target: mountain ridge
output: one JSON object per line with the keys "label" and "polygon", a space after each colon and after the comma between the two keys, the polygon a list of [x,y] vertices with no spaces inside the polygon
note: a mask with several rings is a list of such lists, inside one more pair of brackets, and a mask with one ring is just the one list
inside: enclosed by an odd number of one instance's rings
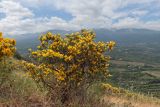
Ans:
{"label": "mountain ridge", "polygon": [[[116,41],[119,46],[125,46],[132,45],[133,46],[140,43],[150,44],[151,43],[160,43],[160,31],[157,31],[145,29],[117,29],[119,30],[111,29],[113,30],[105,29],[94,29],[92,30],[96,32],[96,41],[112,41],[110,40]],[[60,33],[62,35],[68,34],[76,31],[57,30],[50,30],[48,31],[39,33],[35,33],[25,34],[20,36],[14,39],[18,40],[17,41],[17,47],[19,50],[20,51],[25,49],[26,51],[29,48],[36,48],[36,47],[39,43],[38,38],[39,36],[46,33],[47,32],[52,32],[53,34],[58,33]]]}

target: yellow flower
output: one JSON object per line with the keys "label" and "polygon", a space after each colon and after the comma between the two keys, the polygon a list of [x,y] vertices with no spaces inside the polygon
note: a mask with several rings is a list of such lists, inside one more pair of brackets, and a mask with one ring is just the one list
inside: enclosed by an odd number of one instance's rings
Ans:
{"label": "yellow flower", "polygon": [[64,59],[66,61],[71,61],[73,58],[73,56],[65,56]]}
{"label": "yellow flower", "polygon": [[0,33],[0,37],[1,39],[3,35],[1,31]]}
{"label": "yellow flower", "polygon": [[112,50],[116,43],[113,41],[111,41],[107,44],[109,49]]}
{"label": "yellow flower", "polygon": [[44,35],[42,38],[42,41],[46,41],[47,39],[46,35],[45,37]]}
{"label": "yellow flower", "polygon": [[66,74],[62,71],[58,71],[60,72],[55,71],[54,74],[59,81],[64,81],[66,77]]}
{"label": "yellow flower", "polygon": [[16,43],[17,42],[13,39],[5,38],[2,37],[2,32],[0,32],[0,59],[3,57],[7,56],[8,57],[12,56],[14,53],[16,49],[15,47]]}

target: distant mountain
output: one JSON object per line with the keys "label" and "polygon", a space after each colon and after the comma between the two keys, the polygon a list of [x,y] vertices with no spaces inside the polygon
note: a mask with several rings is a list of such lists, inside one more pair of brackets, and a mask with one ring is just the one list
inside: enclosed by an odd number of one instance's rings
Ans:
{"label": "distant mountain", "polygon": [[28,53],[28,49],[30,48],[35,49],[39,43],[38,37],[41,35],[47,33],[45,32],[50,32],[55,33],[53,34],[59,33],[63,35],[68,34],[66,33],[70,33],[73,31],[58,30],[51,30],[44,32],[40,33],[28,34],[20,35],[16,38],[15,38],[17,42],[17,47],[18,51],[22,54],[27,54]]}
{"label": "distant mountain", "polygon": [[[160,43],[160,31],[156,31],[144,29],[117,29],[119,30],[114,29],[110,30],[106,29],[94,29],[94,32],[95,30],[97,36],[96,37],[96,41],[108,41],[112,40],[116,41],[119,45],[134,45],[140,43]],[[28,48],[33,48],[34,50],[39,43],[38,38],[40,35],[45,33],[49,31],[46,31],[46,32],[30,34],[20,35],[19,38],[16,38],[17,42],[17,47],[20,53],[26,53]],[[76,32],[74,31],[56,30],[50,30],[50,32],[55,33],[59,33],[63,35],[69,33]]]}
{"label": "distant mountain", "polygon": [[112,30],[100,29],[96,29],[97,39],[98,41],[105,40],[103,41],[109,40],[113,40],[118,41],[116,42],[122,45],[123,44],[127,45],[125,44],[129,44],[133,45],[135,43],[147,43],[156,42],[160,42],[160,31],[156,31],[144,29],[126,29]]}

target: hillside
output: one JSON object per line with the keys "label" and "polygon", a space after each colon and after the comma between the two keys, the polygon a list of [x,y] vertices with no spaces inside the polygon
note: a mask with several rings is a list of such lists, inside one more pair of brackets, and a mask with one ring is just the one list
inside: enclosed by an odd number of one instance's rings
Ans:
{"label": "hillside", "polygon": [[[110,54],[112,58],[111,64],[110,71],[113,76],[110,80],[110,82],[127,89],[131,89],[138,92],[142,92],[146,94],[150,94],[157,97],[160,97],[160,89],[159,91],[160,83],[160,77],[156,75],[159,74],[160,70],[160,65],[159,67],[160,59],[160,54],[158,54],[160,51],[160,32],[156,31],[141,29],[129,29],[113,30],[99,29],[95,29],[97,36],[96,40],[108,41],[109,40],[114,40],[118,43],[117,44],[116,48]],[[18,50],[21,54],[25,56],[28,52],[27,49],[30,48],[35,49],[38,43],[39,43],[37,38],[39,34],[28,34],[28,37],[27,35],[23,35],[21,36],[25,38],[17,39],[17,44]],[[51,30],[51,32],[56,33],[60,32],[63,36],[66,33],[70,33],[70,31],[55,30]]]}
{"label": "hillside", "polygon": [[[105,81],[105,88],[101,88],[101,83],[94,82],[94,84],[86,90],[88,94],[85,95],[86,102],[83,101],[85,106],[87,105],[92,106],[93,102],[95,106],[102,106],[106,107],[106,105],[110,107],[115,106],[133,106],[137,107],[149,105],[155,107],[159,107],[160,89],[159,91],[160,86],[160,82],[159,69],[160,71],[159,61],[160,57],[158,53],[160,52],[159,43],[158,44],[159,39],[155,40],[151,38],[150,31],[148,30],[137,30],[138,29],[126,30],[108,31],[110,35],[105,38],[98,35],[104,35],[105,31],[102,31],[105,29],[100,29],[95,31],[99,33],[97,33],[97,37],[96,41],[118,40],[117,45],[111,53],[109,52],[105,54],[110,54],[111,58],[109,70],[112,76]],[[24,99],[20,105],[24,105],[26,104],[25,100],[27,100],[27,103],[33,104],[37,103],[39,105],[44,106],[53,106],[51,99],[48,92],[47,88],[42,85],[43,84],[37,85],[31,78],[24,76],[27,71],[25,67],[22,65],[20,60],[13,59],[9,59],[3,68],[1,64],[1,71],[2,75],[1,76],[2,82],[1,89],[2,105],[10,104],[14,103],[13,97],[22,96],[16,99],[15,103],[21,99]],[[17,39],[17,43],[18,51],[15,56],[18,59],[22,59],[29,60],[28,55],[27,49],[30,48],[35,49],[39,43],[38,39],[38,35],[36,36],[31,35],[27,37],[23,35],[25,38]],[[116,34],[116,32],[120,34],[124,32],[131,35],[129,36],[125,35],[124,37],[122,36],[116,37],[111,34]],[[30,89],[36,91],[38,95],[34,95],[36,100],[32,102],[32,95]],[[78,105],[80,95],[76,97],[77,103],[70,103],[73,105]],[[64,36],[65,33],[70,33],[70,31],[61,31],[61,34]],[[32,68],[34,65],[27,63],[32,66],[28,69],[34,70],[36,68]],[[155,37],[158,37],[159,33],[155,32]],[[135,37],[131,34],[137,34],[141,35]],[[145,34],[147,35],[144,42],[143,39]],[[50,32],[54,32],[56,33],[60,30],[56,30]],[[29,86],[29,89],[24,86],[23,85]],[[24,92],[27,92],[23,94],[26,96],[20,95]],[[45,105],[46,101],[47,101],[49,105]],[[5,91],[6,87],[10,89]],[[5,82],[3,79],[6,75]],[[144,35],[141,34],[142,31],[144,32]],[[18,88],[20,83],[20,87],[23,89]],[[22,80],[23,77],[26,80]],[[12,84],[15,84],[13,88]],[[3,96],[9,96],[6,98]],[[95,95],[95,98],[91,97]],[[21,57],[21,55],[24,56],[26,57]],[[37,66],[37,68],[42,68],[40,67]],[[63,78],[60,79],[63,80]]]}
{"label": "hillside", "polygon": [[[25,75],[25,69],[20,65],[21,61],[16,59],[10,59],[8,60],[7,61],[7,66],[6,70],[10,68],[12,68],[13,69],[9,71],[7,78],[1,86],[0,89],[0,106],[3,107],[9,106],[10,107],[31,107],[29,106],[38,107],[52,107],[55,105],[51,103],[50,95],[49,97],[47,93],[48,93],[46,89],[38,85],[36,85],[35,81],[26,76]],[[111,87],[106,84],[105,88],[101,88],[100,84],[96,84],[92,86],[91,86],[88,91],[90,93],[87,98],[90,98],[85,100],[89,102],[83,102],[83,106],[86,107],[127,107],[159,107],[160,103],[160,100],[156,98],[152,97],[141,94],[115,87]],[[75,99],[73,104],[72,102],[71,107],[75,107],[79,106]],[[3,67],[1,64],[0,69],[0,75],[2,78]],[[102,99],[100,101],[96,102],[91,102],[98,98]],[[120,93],[115,93],[114,90],[118,90],[116,89],[120,90]],[[109,90],[112,88],[113,92]],[[4,78],[4,73],[3,76]]]}
{"label": "hillside", "polygon": [[90,1],[84,0],[0,0],[0,107],[160,107],[160,0],[94,0]]}

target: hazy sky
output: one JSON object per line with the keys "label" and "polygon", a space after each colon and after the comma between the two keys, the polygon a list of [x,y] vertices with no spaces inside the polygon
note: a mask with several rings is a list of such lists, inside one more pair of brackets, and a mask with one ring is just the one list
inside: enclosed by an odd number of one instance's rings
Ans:
{"label": "hazy sky", "polygon": [[83,28],[105,28],[109,29],[114,28],[118,29],[123,28],[143,28],[156,30],[160,30],[160,0],[0,0],[0,31],[4,32],[5,34],[14,35],[22,34],[27,33],[32,33],[45,31],[53,29],[76,30]]}

